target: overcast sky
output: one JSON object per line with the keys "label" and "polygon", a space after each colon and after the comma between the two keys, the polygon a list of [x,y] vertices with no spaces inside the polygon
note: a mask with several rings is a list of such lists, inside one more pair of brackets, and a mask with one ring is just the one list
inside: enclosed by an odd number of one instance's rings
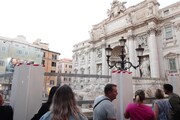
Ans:
{"label": "overcast sky", "polygon": [[[111,7],[110,3],[114,0],[0,0],[0,36],[11,38],[17,37],[17,35],[21,35],[25,36],[27,41],[32,42],[40,38],[42,42],[49,43],[50,51],[60,52],[61,54],[60,58],[72,58],[73,45],[77,43],[89,39],[89,32],[93,25],[97,24],[103,20],[107,18],[106,11]],[[180,0],[157,0],[160,4],[160,8],[161,8],[176,2]],[[137,4],[144,0],[122,0],[127,1],[126,6],[127,7]]]}

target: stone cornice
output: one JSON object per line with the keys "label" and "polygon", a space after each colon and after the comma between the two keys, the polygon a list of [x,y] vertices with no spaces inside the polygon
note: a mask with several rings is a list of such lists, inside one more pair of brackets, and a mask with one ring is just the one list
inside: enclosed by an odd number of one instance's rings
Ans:
{"label": "stone cornice", "polygon": [[172,14],[165,17],[161,17],[159,18],[159,22],[162,23],[165,21],[172,19],[174,19],[178,16],[180,16],[180,12],[178,12],[173,14]]}

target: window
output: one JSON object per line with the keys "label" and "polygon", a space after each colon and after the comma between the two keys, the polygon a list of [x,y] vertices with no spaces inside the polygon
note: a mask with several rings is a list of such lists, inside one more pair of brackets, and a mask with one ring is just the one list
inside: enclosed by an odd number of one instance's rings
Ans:
{"label": "window", "polygon": [[164,15],[168,15],[169,14],[169,10],[165,10],[164,13]]}
{"label": "window", "polygon": [[81,74],[84,74],[84,70],[81,70]]}
{"label": "window", "polygon": [[75,68],[74,73],[77,74],[78,72],[77,68],[76,70]]}
{"label": "window", "polygon": [[51,73],[55,73],[55,70],[51,70]]}
{"label": "window", "polygon": [[54,80],[50,80],[50,85],[54,85]]}
{"label": "window", "polygon": [[22,51],[21,50],[17,50],[18,55],[19,54],[22,54]]}
{"label": "window", "polygon": [[176,65],[176,63],[175,58],[170,58],[169,61],[169,69],[172,71],[176,71],[177,70]]}
{"label": "window", "polygon": [[64,81],[67,81],[67,78],[64,78]]}
{"label": "window", "polygon": [[44,51],[43,56],[45,59],[45,53]]}
{"label": "window", "polygon": [[57,60],[57,55],[52,54],[52,58],[53,60]]}
{"label": "window", "polygon": [[25,50],[25,55],[28,56],[28,52],[26,51]]}
{"label": "window", "polygon": [[41,55],[39,54],[37,54],[37,58],[41,58]]}
{"label": "window", "polygon": [[6,47],[2,47],[2,51],[6,51]]}
{"label": "window", "polygon": [[42,65],[45,65],[45,60],[42,60]]}
{"label": "window", "polygon": [[167,26],[166,28],[165,26],[165,38],[168,39],[172,39],[173,38],[172,31],[172,27],[171,26]]}
{"label": "window", "polygon": [[52,62],[51,65],[51,66],[56,67],[56,62]]}
{"label": "window", "polygon": [[0,60],[0,66],[4,66],[5,62]]}
{"label": "window", "polygon": [[72,68],[72,65],[69,65],[69,68]]}
{"label": "window", "polygon": [[67,68],[67,64],[66,63],[65,68]]}

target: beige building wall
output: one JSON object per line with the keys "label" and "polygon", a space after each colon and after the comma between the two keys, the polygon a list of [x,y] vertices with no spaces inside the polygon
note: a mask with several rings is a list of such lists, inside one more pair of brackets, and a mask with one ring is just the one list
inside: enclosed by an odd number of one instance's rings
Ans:
{"label": "beige building wall", "polygon": [[[64,59],[60,59],[58,66],[58,73],[66,73],[71,74],[72,72],[72,60],[71,59],[63,58]],[[72,77],[61,76],[59,79],[58,84],[62,85],[65,84],[69,84],[67,85],[71,84],[72,80]]]}
{"label": "beige building wall", "polygon": [[[44,53],[42,63],[44,66],[45,72],[52,73],[57,73],[58,71],[57,72],[57,67],[59,60],[60,53],[51,51],[50,50],[42,49],[42,50]],[[57,85],[57,77],[51,76],[45,76],[44,85],[45,83],[45,90],[48,94],[52,86]]]}

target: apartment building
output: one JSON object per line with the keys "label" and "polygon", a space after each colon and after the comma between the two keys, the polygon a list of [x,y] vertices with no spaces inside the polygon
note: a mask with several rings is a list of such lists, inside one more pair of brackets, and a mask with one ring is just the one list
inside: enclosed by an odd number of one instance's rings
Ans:
{"label": "apartment building", "polygon": [[[42,63],[42,64],[44,67],[45,72],[52,73],[56,73],[58,72],[57,65],[59,61],[59,59],[60,53],[49,50],[49,44],[47,43],[40,42],[42,41],[39,39],[33,42],[33,44],[35,44],[41,47],[41,51],[43,52]],[[57,85],[57,77],[55,76],[45,76],[44,79],[44,85],[45,93],[48,94],[50,89],[51,89],[52,86]]]}
{"label": "apartment building", "polygon": [[[63,58],[64,59],[60,59],[58,66],[58,73],[67,73],[71,74],[72,72],[72,60],[71,59]],[[58,84],[62,85],[65,84],[69,84],[67,85],[71,84],[72,80],[72,77],[63,76],[59,76],[61,77],[58,79]]]}

